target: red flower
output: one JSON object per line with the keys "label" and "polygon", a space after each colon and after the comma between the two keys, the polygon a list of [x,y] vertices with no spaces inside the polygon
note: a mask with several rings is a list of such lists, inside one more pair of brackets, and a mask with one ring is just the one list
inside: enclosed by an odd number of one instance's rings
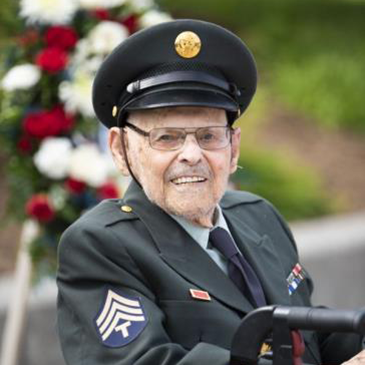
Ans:
{"label": "red flower", "polygon": [[55,212],[48,199],[47,195],[43,194],[36,194],[31,197],[26,204],[26,213],[30,216],[34,218],[43,223],[51,221],[55,217]]}
{"label": "red flower", "polygon": [[96,9],[96,10],[92,12],[92,15],[98,19],[102,21],[105,20],[109,20],[111,19],[111,15],[110,14],[107,10],[103,9]]}
{"label": "red flower", "polygon": [[138,21],[136,16],[134,15],[130,15],[122,20],[121,22],[124,26],[128,28],[130,34],[134,33],[137,30],[138,26]]}
{"label": "red flower", "polygon": [[77,34],[73,28],[65,26],[54,26],[47,29],[45,36],[45,41],[48,47],[50,48],[54,47],[66,50],[70,49],[74,47],[78,39]]}
{"label": "red flower", "polygon": [[68,60],[68,56],[66,52],[60,48],[54,47],[49,47],[40,52],[36,57],[36,64],[43,70],[49,73],[53,74],[58,72],[62,70],[66,67]]}
{"label": "red flower", "polygon": [[86,183],[83,182],[72,178],[68,178],[65,184],[68,191],[75,194],[79,194],[83,192],[84,191],[86,187]]}
{"label": "red flower", "polygon": [[30,152],[32,149],[32,144],[31,140],[28,136],[24,135],[22,136],[21,136],[17,143],[17,148],[20,152],[25,153],[25,154]]}
{"label": "red flower", "polygon": [[98,188],[97,192],[100,199],[111,199],[118,198],[120,195],[117,187],[114,183],[110,182],[108,183],[106,183],[99,188]]}
{"label": "red flower", "polygon": [[55,136],[68,131],[73,127],[74,121],[72,116],[66,114],[62,106],[58,105],[52,109],[48,111],[34,112],[28,114],[25,118],[23,122],[23,128],[26,134],[33,137],[41,139],[50,136]]}

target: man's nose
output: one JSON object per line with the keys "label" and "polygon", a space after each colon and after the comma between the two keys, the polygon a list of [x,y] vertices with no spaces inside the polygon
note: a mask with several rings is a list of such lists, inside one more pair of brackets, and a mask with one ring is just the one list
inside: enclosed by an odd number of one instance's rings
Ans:
{"label": "man's nose", "polygon": [[194,134],[188,134],[180,151],[179,150],[178,161],[186,163],[190,165],[194,165],[196,164],[201,160],[202,156],[202,150],[198,143]]}

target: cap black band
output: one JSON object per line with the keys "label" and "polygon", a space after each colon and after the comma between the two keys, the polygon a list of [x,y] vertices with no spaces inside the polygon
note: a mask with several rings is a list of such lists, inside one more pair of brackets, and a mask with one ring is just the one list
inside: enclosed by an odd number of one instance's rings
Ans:
{"label": "cap black band", "polygon": [[129,84],[126,88],[127,92],[133,94],[142,90],[152,87],[167,84],[179,82],[190,82],[206,84],[217,87],[235,96],[241,95],[237,89],[236,85],[229,83],[210,74],[197,71],[176,71],[168,73],[151,77],[144,79],[135,81]]}

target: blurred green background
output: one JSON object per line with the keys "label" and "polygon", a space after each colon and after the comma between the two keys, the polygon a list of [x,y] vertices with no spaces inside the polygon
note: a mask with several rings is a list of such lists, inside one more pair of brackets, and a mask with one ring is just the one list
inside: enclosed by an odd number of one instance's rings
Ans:
{"label": "blurred green background", "polygon": [[[247,114],[242,117],[239,123],[243,130],[242,147],[240,164],[245,167],[234,175],[233,180],[237,186],[262,195],[275,204],[287,219],[301,219],[339,212],[350,207],[334,194],[329,193],[319,174],[287,153],[271,150],[253,138],[262,125],[262,121],[269,118],[273,110],[283,108],[296,116],[304,118],[318,128],[339,131],[358,135],[365,143],[365,110],[364,106],[365,84],[363,77],[365,73],[365,1],[308,0],[304,1],[264,0],[159,0],[158,5],[176,18],[197,18],[218,23],[237,33],[249,46],[256,58],[260,77],[258,93]],[[3,0],[0,10],[0,48],[8,44],[17,32],[21,31],[22,25],[16,14],[16,2],[12,0]],[[4,65],[5,58],[3,50],[0,56]]]}

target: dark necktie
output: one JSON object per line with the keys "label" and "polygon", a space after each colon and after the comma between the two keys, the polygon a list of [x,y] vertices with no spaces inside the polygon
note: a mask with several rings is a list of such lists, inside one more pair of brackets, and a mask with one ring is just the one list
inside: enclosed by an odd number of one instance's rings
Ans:
{"label": "dark necktie", "polygon": [[255,307],[260,307],[266,305],[266,302],[262,287],[259,280],[252,267],[237,249],[229,233],[223,228],[218,227],[211,231],[210,234],[209,239],[211,243],[228,261],[228,274],[230,278],[241,291],[250,301]]}

